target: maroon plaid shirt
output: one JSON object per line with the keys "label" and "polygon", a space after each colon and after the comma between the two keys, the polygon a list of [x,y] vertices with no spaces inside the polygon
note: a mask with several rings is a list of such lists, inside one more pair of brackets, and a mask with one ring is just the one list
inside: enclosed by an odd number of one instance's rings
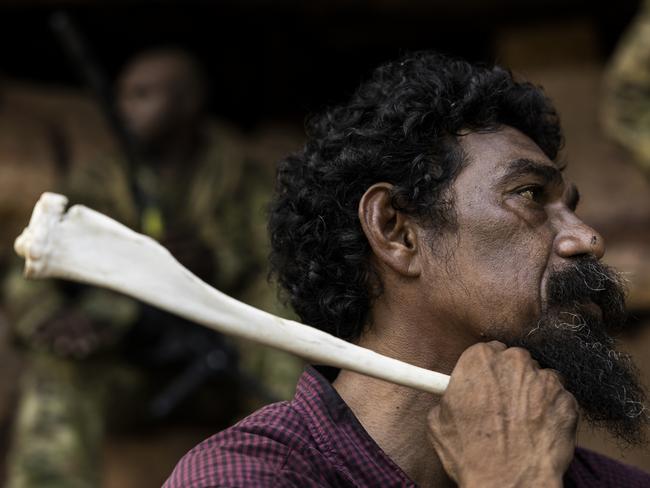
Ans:
{"label": "maroon plaid shirt", "polygon": [[[391,460],[371,438],[325,377],[309,366],[301,377],[293,400],[270,405],[256,412],[232,427],[205,440],[182,458],[163,488],[236,487],[298,487],[416,487],[415,483]],[[578,448],[574,460],[565,476],[565,486],[586,487],[650,487],[650,475],[595,453]]]}

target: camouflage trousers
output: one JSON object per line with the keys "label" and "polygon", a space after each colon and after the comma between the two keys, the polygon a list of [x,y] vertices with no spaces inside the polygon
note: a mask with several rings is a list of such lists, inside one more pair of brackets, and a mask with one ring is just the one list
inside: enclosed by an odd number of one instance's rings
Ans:
{"label": "camouflage trousers", "polygon": [[8,462],[7,488],[41,487],[46,488],[86,488],[100,486],[99,467],[104,426],[104,409],[105,386],[102,381],[91,377],[90,372],[69,361],[45,355],[36,355],[30,358],[30,365],[22,378],[21,393]]}
{"label": "camouflage trousers", "polygon": [[106,430],[122,423],[137,423],[141,418],[134,407],[145,403],[144,399],[146,387],[144,375],[136,369],[116,360],[111,356],[84,360],[64,359],[51,354],[30,352],[27,366],[21,379],[20,394],[7,462],[7,488],[80,488],[97,487],[101,485],[103,447]]}

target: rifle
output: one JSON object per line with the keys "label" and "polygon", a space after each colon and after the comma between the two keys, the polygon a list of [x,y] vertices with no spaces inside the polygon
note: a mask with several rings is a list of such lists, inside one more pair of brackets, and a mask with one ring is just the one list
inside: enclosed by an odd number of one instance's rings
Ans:
{"label": "rifle", "polygon": [[138,154],[138,141],[126,127],[116,109],[115,99],[111,85],[92,52],[86,40],[71,17],[66,12],[55,12],[51,17],[50,22],[52,29],[69,59],[76,69],[80,78],[93,95],[100,107],[102,113],[116,138],[125,162],[125,168],[132,196],[139,211],[148,207],[152,203],[138,183],[135,177],[135,170],[139,167]]}

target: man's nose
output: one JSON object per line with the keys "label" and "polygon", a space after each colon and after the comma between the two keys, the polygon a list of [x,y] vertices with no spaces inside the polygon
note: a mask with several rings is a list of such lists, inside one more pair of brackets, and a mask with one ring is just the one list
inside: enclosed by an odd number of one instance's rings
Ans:
{"label": "man's nose", "polygon": [[564,258],[571,258],[583,255],[591,255],[597,259],[601,259],[605,252],[605,242],[602,236],[598,232],[574,215],[564,221],[562,227],[556,236],[554,245],[556,254]]}

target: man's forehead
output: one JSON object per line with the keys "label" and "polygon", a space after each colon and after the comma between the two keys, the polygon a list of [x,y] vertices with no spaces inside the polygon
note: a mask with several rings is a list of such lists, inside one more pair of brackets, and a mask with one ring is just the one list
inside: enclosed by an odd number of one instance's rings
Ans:
{"label": "man's forehead", "polygon": [[561,173],[562,167],[551,160],[546,155],[532,139],[516,129],[508,127],[497,130],[466,133],[459,138],[459,142],[468,159],[468,166],[473,166],[475,170],[482,173],[491,179],[499,179],[508,175],[520,175],[526,172],[534,173],[552,180],[562,179]]}
{"label": "man's forehead", "polygon": [[544,183],[561,184],[563,180],[561,169],[554,164],[547,161],[527,158],[517,158],[509,161],[504,161],[503,167],[501,168],[499,181],[505,183],[518,178],[528,176],[535,176],[542,180]]}
{"label": "man's forehead", "polygon": [[192,75],[189,65],[182,60],[171,57],[155,57],[157,58],[144,59],[137,61],[127,68],[122,78],[125,85],[131,85],[144,84],[155,85],[163,85],[173,81],[191,79]]}

